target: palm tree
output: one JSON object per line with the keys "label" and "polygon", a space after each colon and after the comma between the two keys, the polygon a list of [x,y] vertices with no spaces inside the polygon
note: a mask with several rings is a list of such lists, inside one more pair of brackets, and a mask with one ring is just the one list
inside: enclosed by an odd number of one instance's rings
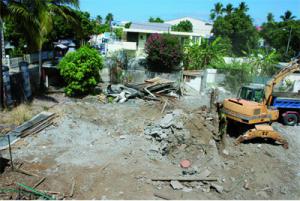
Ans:
{"label": "palm tree", "polygon": [[272,13],[268,13],[267,17],[267,21],[268,23],[272,23],[276,20],[274,20],[274,15]]}
{"label": "palm tree", "polygon": [[284,14],[285,15],[280,16],[281,19],[286,22],[287,21],[289,21],[294,19],[297,17],[293,16],[293,15],[291,11],[287,10]]}
{"label": "palm tree", "polygon": [[111,23],[114,19],[113,14],[112,13],[108,13],[105,19],[105,23],[110,25]]}
{"label": "palm tree", "polygon": [[240,6],[236,9],[239,11],[243,12],[247,12],[249,9],[246,3],[244,2],[242,2],[238,5]]}
{"label": "palm tree", "polygon": [[24,34],[27,38],[31,46],[37,48],[39,52],[39,76],[41,81],[42,75],[41,77],[42,61],[42,51],[43,45],[47,40],[48,35],[51,31],[53,27],[53,18],[55,15],[59,15],[63,16],[66,20],[71,21],[75,21],[74,17],[77,15],[67,6],[73,6],[78,8],[79,4],[79,0],[42,0],[44,1],[38,0],[24,0],[24,7],[29,10],[31,14],[29,20],[25,21],[23,26],[25,30]]}
{"label": "palm tree", "polygon": [[223,7],[223,12],[226,12],[227,15],[229,15],[233,12],[234,8],[233,10],[233,6],[230,2],[229,5],[228,3],[224,9]]}
{"label": "palm tree", "polygon": [[220,3],[216,3],[214,6],[214,9],[211,10],[211,16],[210,16],[212,20],[216,18],[215,17],[221,16],[223,13],[223,4],[219,2]]}
{"label": "palm tree", "polygon": [[102,22],[103,18],[99,15],[97,15],[96,20],[96,21],[98,24],[102,24]]}

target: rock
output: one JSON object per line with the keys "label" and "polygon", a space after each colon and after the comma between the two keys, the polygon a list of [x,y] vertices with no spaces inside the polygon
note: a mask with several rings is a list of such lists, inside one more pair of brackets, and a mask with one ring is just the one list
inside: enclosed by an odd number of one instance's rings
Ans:
{"label": "rock", "polygon": [[183,123],[181,122],[176,122],[176,124],[175,122],[173,126],[177,129],[183,129]]}
{"label": "rock", "polygon": [[223,186],[213,183],[212,182],[211,187],[214,188],[218,193],[222,193],[224,189]]}
{"label": "rock", "polygon": [[169,128],[173,123],[173,118],[174,120],[173,114],[166,114],[161,120],[159,124],[161,127],[162,128]]}
{"label": "rock", "polygon": [[285,194],[287,194],[288,190],[287,187],[283,186],[281,186],[280,189],[280,193]]}
{"label": "rock", "polygon": [[180,190],[184,188],[184,186],[178,181],[171,181],[170,184],[174,190]]}
{"label": "rock", "polygon": [[229,153],[225,148],[222,152],[223,154],[228,156],[229,154]]}
{"label": "rock", "polygon": [[122,135],[118,138],[122,139],[126,139],[127,137],[127,135]]}
{"label": "rock", "polygon": [[244,182],[244,187],[243,185],[244,189],[249,190],[250,188],[249,187],[249,183],[246,179]]}
{"label": "rock", "polygon": [[194,189],[185,187],[181,190],[184,192],[190,192]]}
{"label": "rock", "polygon": [[260,144],[258,144],[257,147],[260,148],[263,146]]}

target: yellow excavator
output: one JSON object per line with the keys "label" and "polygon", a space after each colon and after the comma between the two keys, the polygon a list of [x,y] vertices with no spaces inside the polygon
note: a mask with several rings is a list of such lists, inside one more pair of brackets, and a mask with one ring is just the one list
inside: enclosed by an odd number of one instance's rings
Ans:
{"label": "yellow excavator", "polygon": [[[280,83],[285,77],[294,72],[300,70],[299,60],[297,58],[291,62],[284,68],[277,73],[265,86],[263,90],[261,90],[262,94],[261,98],[256,99],[254,94],[252,100],[248,98],[240,92],[246,91],[241,88],[238,98],[225,99],[222,105],[223,106],[222,110],[225,115],[227,120],[234,123],[241,124],[238,126],[243,126],[249,128],[245,133],[237,138],[236,143],[238,144],[244,141],[256,138],[270,138],[282,144],[284,148],[288,149],[288,142],[281,134],[274,130],[270,124],[280,118],[280,114],[279,110],[271,105],[273,97],[272,94],[274,88],[276,84]],[[255,90],[251,91],[255,93]],[[254,85],[253,89],[255,89]]]}

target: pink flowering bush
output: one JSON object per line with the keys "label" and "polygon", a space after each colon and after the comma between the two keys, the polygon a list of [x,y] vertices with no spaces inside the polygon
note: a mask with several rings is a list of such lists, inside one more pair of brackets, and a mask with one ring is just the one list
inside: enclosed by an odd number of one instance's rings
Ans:
{"label": "pink flowering bush", "polygon": [[145,45],[145,51],[147,55],[147,58],[146,58],[148,66],[151,70],[156,71],[167,72],[178,69],[179,65],[181,62],[183,58],[183,51],[182,46],[178,38],[169,34],[165,34],[161,35],[157,34],[152,34],[148,39]]}

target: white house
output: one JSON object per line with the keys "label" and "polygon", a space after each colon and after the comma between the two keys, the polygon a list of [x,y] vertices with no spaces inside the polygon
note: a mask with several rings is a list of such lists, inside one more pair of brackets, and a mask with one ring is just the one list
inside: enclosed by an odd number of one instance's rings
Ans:
{"label": "white house", "polygon": [[[144,54],[144,47],[147,40],[150,35],[154,33],[162,34],[167,33],[177,36],[181,39],[182,43],[186,39],[190,39],[194,41],[198,41],[202,38],[209,38],[211,35],[212,25],[207,23],[203,21],[192,18],[182,18],[174,20],[165,22],[166,23],[148,23],[150,22],[142,23],[132,23],[129,29],[124,29],[125,37],[126,42],[135,42],[136,44],[137,55]],[[178,24],[179,22],[185,20],[189,20],[193,25],[193,32],[176,32],[171,30],[172,26]]]}
{"label": "white house", "polygon": [[211,36],[212,26],[213,28],[212,24],[209,23],[201,20],[189,17],[183,17],[185,18],[180,18],[168,21],[165,21],[165,23],[173,25],[177,25],[178,24],[182,21],[186,21],[187,20],[191,22],[193,26],[193,33],[195,33],[207,38]]}

